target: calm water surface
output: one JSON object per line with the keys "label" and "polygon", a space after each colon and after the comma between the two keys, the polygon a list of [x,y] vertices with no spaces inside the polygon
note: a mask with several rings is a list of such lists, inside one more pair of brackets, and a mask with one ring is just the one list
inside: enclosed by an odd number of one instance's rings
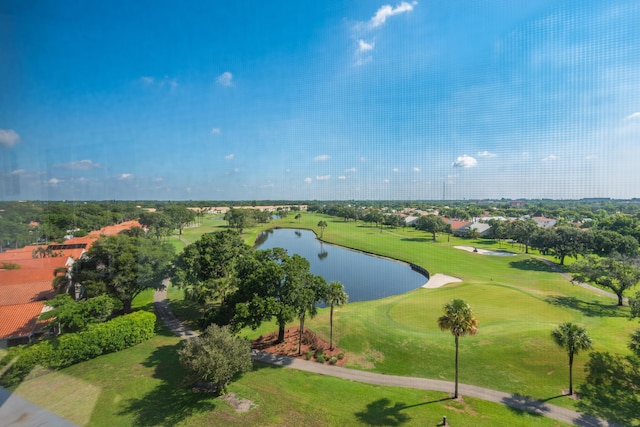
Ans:
{"label": "calm water surface", "polygon": [[343,284],[351,302],[373,300],[406,292],[420,287],[428,280],[424,276],[414,271],[406,264],[385,259],[321,242],[317,240],[314,233],[308,230],[278,229],[262,233],[257,240],[256,249],[269,249],[277,247],[285,248],[290,255],[297,254],[306,258],[310,263],[310,269],[313,274],[323,276],[327,282],[334,281],[339,281]]}

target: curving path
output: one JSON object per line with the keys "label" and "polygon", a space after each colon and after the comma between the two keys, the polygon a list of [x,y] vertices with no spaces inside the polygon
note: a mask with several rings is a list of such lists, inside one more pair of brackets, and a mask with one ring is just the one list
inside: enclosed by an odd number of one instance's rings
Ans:
{"label": "curving path", "polygon": [[[252,350],[252,359],[259,362],[296,369],[312,373],[340,378],[347,380],[386,386],[391,386],[445,392],[451,392],[454,388],[454,382],[421,378],[389,375],[339,367]],[[620,425],[541,401],[522,396],[465,384],[459,384],[459,393],[468,396],[505,405],[510,407],[578,426],[591,427],[622,427]],[[174,316],[169,307],[165,289],[154,293],[154,304],[157,314],[170,329],[178,336],[184,338],[194,337],[198,335],[183,324]]]}

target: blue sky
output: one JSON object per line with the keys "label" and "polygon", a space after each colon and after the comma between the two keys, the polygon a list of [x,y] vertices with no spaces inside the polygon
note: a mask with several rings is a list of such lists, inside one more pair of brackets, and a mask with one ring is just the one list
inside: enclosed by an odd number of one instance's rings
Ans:
{"label": "blue sky", "polygon": [[635,0],[581,1],[524,0],[408,1],[219,2],[179,1],[94,2],[6,0],[0,2],[0,196],[2,200],[160,199],[165,200],[344,199],[441,199],[444,193],[446,199],[524,198],[640,197],[640,3]]}

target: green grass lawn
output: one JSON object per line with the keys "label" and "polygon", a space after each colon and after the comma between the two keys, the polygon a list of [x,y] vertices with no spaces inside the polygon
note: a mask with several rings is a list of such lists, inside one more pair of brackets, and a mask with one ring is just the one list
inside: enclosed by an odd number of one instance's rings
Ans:
{"label": "green grass lawn", "polygon": [[463,401],[452,401],[443,393],[362,384],[288,369],[256,364],[253,370],[230,385],[229,390],[238,398],[250,400],[255,406],[248,413],[238,413],[226,401],[208,394],[191,392],[183,381],[184,373],[177,359],[179,340],[160,329],[160,334],[151,340],[120,352],[103,356],[71,367],[26,381],[19,386],[16,393],[82,426],[298,426],[393,425],[414,426],[435,425],[446,415],[450,424],[457,426],[493,426],[497,425],[558,426],[567,425],[547,418],[532,415],[481,400],[465,397]]}

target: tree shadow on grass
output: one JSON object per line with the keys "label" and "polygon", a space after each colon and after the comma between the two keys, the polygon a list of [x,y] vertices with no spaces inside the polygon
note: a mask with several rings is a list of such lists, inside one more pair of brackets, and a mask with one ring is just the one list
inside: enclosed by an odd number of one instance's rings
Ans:
{"label": "tree shadow on grass", "polygon": [[390,400],[386,398],[377,400],[368,404],[366,410],[355,413],[356,417],[365,424],[373,426],[399,426],[412,420],[409,415],[399,412],[404,410],[416,407],[452,400],[452,397],[444,397],[444,398],[408,405],[402,402],[398,402],[392,405]]}
{"label": "tree shadow on grass", "polygon": [[402,238],[401,241],[416,242],[433,242],[433,239],[431,238],[422,237],[410,238],[406,237],[408,238]]}
{"label": "tree shadow on grass", "polygon": [[[640,361],[636,358],[622,356],[605,352],[591,352],[590,359],[585,369],[588,373],[585,384],[581,385],[579,391],[580,399],[577,404],[578,410],[592,415],[627,426],[640,426],[640,392],[637,387],[640,382]],[[590,419],[589,415],[581,418]],[[586,425],[597,425],[595,424],[582,424]]]}
{"label": "tree shadow on grass", "polygon": [[553,305],[559,306],[564,308],[568,308],[580,311],[586,316],[591,317],[628,317],[628,314],[626,313],[617,306],[613,304],[603,304],[597,301],[591,302],[580,300],[574,297],[556,296],[546,297],[545,301]]}
{"label": "tree shadow on grass", "polygon": [[142,364],[146,367],[156,367],[153,377],[161,380],[160,384],[146,394],[126,400],[118,415],[133,415],[132,425],[139,426],[174,425],[195,414],[214,410],[216,406],[213,395],[209,393],[194,392],[181,380],[186,375],[178,360],[178,351],[180,344],[170,346],[163,346],[156,349]]}
{"label": "tree shadow on grass", "polygon": [[537,259],[523,259],[525,260],[513,261],[508,264],[512,268],[528,271],[551,272],[555,271],[549,266],[542,261]]}
{"label": "tree shadow on grass", "polygon": [[374,426],[399,426],[410,421],[412,417],[400,412],[407,407],[404,403],[398,402],[392,405],[390,400],[385,398],[374,401],[368,404],[365,410],[360,412],[355,413],[355,415],[359,420],[367,425]]}

